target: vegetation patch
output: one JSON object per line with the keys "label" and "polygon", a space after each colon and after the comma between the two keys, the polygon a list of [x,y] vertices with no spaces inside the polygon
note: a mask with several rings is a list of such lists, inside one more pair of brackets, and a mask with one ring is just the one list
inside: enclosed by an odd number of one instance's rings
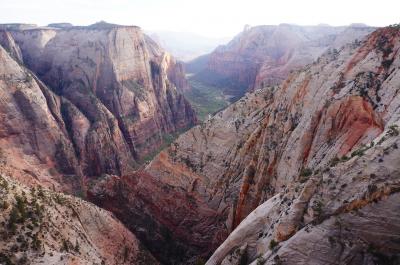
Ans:
{"label": "vegetation patch", "polygon": [[230,103],[220,88],[204,84],[195,80],[189,79],[189,82],[191,86],[190,90],[184,93],[185,96],[189,101],[195,110],[200,121],[205,121],[209,115],[212,115],[228,106]]}
{"label": "vegetation patch", "polygon": [[305,183],[313,173],[313,171],[311,169],[307,168],[302,168],[300,172],[300,175],[299,180],[301,183]]}
{"label": "vegetation patch", "polygon": [[277,242],[273,239],[272,239],[269,244],[269,248],[272,250],[277,246],[278,246],[279,243]]}

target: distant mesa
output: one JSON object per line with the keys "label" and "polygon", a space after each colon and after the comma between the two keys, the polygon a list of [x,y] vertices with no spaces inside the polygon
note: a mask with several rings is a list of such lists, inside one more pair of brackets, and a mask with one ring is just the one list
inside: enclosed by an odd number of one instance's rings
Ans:
{"label": "distant mesa", "polygon": [[140,28],[136,26],[131,26],[115,24],[109,23],[105,21],[100,21],[88,26],[87,27],[87,28],[94,29],[111,29],[121,27],[135,27]]}
{"label": "distant mesa", "polygon": [[120,27],[135,27],[139,28],[136,26],[132,26],[115,24],[109,23],[105,21],[100,21],[93,24],[86,26],[75,26],[71,23],[66,22],[56,23],[51,23],[46,26],[39,26],[36,24],[14,23],[12,23],[0,24],[0,29],[4,30],[23,31],[21,30],[43,29],[60,29],[79,28],[98,29],[102,30],[103,29],[112,29]]}
{"label": "distant mesa", "polygon": [[39,26],[35,24],[16,23],[8,23],[6,24],[0,24],[0,29],[7,30],[24,30],[29,29],[36,28]]}
{"label": "distant mesa", "polygon": [[73,27],[73,24],[69,23],[53,23],[46,25],[49,27],[64,29],[65,28],[69,28]]}
{"label": "distant mesa", "polygon": [[244,30],[227,44],[219,47],[205,57],[194,59],[186,64],[187,71],[193,74],[191,78],[196,81],[220,88],[225,95],[231,96],[232,101],[237,100],[248,91],[268,86],[274,86],[279,84],[288,77],[291,71],[299,69],[315,60],[325,51],[330,48],[339,50],[345,43],[350,43],[356,39],[360,39],[372,32],[375,28],[360,24],[353,24],[349,26],[330,26],[326,24],[320,24],[316,26],[303,26],[285,23],[277,25],[270,25],[254,26],[250,28],[246,26]]}

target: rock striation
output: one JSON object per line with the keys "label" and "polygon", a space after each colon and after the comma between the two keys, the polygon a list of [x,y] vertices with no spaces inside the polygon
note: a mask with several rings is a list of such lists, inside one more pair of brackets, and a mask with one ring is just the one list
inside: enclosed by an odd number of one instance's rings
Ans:
{"label": "rock striation", "polygon": [[[135,171],[137,165],[162,144],[165,136],[183,129],[195,122],[194,113],[180,92],[185,89],[183,70],[176,61],[136,28],[103,23],[87,27],[8,29],[1,37],[0,61],[0,195],[2,206],[0,221],[4,223],[1,262],[57,263],[156,264],[200,264],[206,260],[208,265],[251,264],[398,264],[400,248],[399,211],[399,142],[400,27],[396,26],[378,29],[365,38],[342,45],[347,38],[332,37],[342,47],[328,49],[312,63],[291,73],[281,84],[254,90],[204,123],[187,131],[146,165]],[[120,223],[108,212],[69,196],[58,194],[59,190],[82,196],[114,214]],[[37,186],[48,186],[55,191],[44,190]]]}
{"label": "rock striation", "polygon": [[[399,218],[397,205],[399,182],[398,176],[399,106],[400,62],[398,54],[400,46],[400,27],[393,26],[376,30],[365,39],[348,44],[337,50],[329,50],[307,67],[293,73],[279,86],[268,87],[249,94],[203,124],[195,127],[179,137],[169,148],[163,151],[147,166],[146,171],[161,183],[176,190],[181,190],[196,198],[196,208],[209,208],[217,212],[220,218],[209,227],[214,230],[217,226],[218,233],[204,235],[212,242],[213,235],[232,233],[210,258],[207,264],[237,264],[238,258],[247,260],[245,264],[317,264],[345,259],[351,264],[367,264],[387,262],[397,263],[400,233],[395,221]],[[201,218],[195,221],[196,226],[207,225]]]}
{"label": "rock striation", "polygon": [[[196,118],[193,110],[181,93],[187,86],[182,65],[161,49],[137,27],[99,23],[88,27],[35,28],[23,30],[13,28],[8,31],[2,31],[1,42],[15,59],[25,64],[20,67],[16,65],[9,68],[21,72],[26,72],[28,77],[25,84],[19,84],[21,80],[9,79],[16,85],[27,91],[24,99],[19,100],[20,105],[37,104],[51,115],[53,125],[63,136],[58,139],[42,139],[50,142],[49,146],[56,145],[58,149],[47,156],[58,160],[54,169],[65,175],[92,176],[99,176],[104,173],[119,175],[127,174],[154,154],[165,142],[165,137],[186,129],[196,123]],[[42,102],[35,102],[36,98],[30,98],[29,91],[31,86],[35,87]],[[8,84],[3,84],[4,93],[10,93]],[[32,121],[31,117],[24,117],[36,126],[39,121]],[[37,118],[42,119],[42,115],[38,113]],[[41,152],[32,147],[33,151]]]}
{"label": "rock striation", "polygon": [[[70,25],[53,25],[44,28],[7,25],[0,30],[0,103],[0,172],[17,181],[12,185],[20,189],[12,196],[26,192],[27,187],[47,187],[57,191],[63,191],[73,195],[85,197],[91,185],[97,187],[105,175],[110,174],[116,177],[128,175],[170,139],[171,135],[196,124],[195,113],[181,92],[187,88],[187,83],[182,65],[161,49],[137,27],[100,23],[87,27],[74,27]],[[81,207],[82,203],[71,198],[68,202],[69,207],[55,207],[51,201],[43,201],[43,207],[50,208],[45,218],[50,218],[50,224],[45,224],[52,235],[42,235],[43,249],[27,249],[25,245],[13,256],[15,236],[6,237],[7,244],[1,244],[4,262],[16,262],[21,259],[32,264],[43,263],[110,264],[159,264],[139,241],[144,238],[138,230],[127,226],[142,236],[139,240],[108,213],[88,204]],[[68,241],[55,243],[49,237],[60,233],[74,237]],[[126,200],[135,190],[131,184],[126,190]],[[86,251],[68,251],[77,244]],[[82,212],[77,220],[69,208]],[[13,204],[12,197],[3,197],[6,203]],[[122,220],[126,220],[128,212],[117,216]],[[4,211],[5,223],[12,212]],[[67,218],[71,223],[66,224],[57,219]],[[54,193],[50,197],[57,196],[65,196]],[[31,203],[32,197],[24,201]],[[145,215],[141,220],[149,221]],[[161,191],[157,198],[163,197]]]}
{"label": "rock striation", "polygon": [[18,45],[15,42],[11,34],[7,31],[2,30],[1,32],[0,30],[0,44],[10,55],[13,58],[17,61],[21,63],[23,62],[22,58],[22,54],[20,49]]}
{"label": "rock striation", "polygon": [[88,199],[97,205],[114,213],[119,220],[138,237],[147,249],[163,264],[194,264],[211,255],[212,252],[228,234],[222,232],[223,228],[218,220],[220,218],[218,212],[204,204],[201,199],[194,193],[188,193],[182,189],[167,185],[145,172],[137,172],[123,177],[113,176],[105,176],[102,180],[89,184]]}
{"label": "rock striation", "polygon": [[[61,185],[66,183],[60,179],[61,173],[74,174],[79,168],[72,144],[69,139],[61,111],[61,98],[52,93],[34,74],[14,60],[7,51],[0,47],[0,121],[1,125],[0,132],[0,160],[9,174],[28,185],[40,184],[60,190],[62,186],[66,189],[71,189],[72,185]],[[80,182],[71,175],[66,179],[75,179],[76,183]]]}

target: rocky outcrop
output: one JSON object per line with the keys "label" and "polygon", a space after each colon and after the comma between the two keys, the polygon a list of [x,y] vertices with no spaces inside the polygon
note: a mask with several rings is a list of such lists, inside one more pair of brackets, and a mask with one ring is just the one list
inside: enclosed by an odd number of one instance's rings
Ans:
{"label": "rocky outcrop", "polygon": [[5,49],[6,49],[11,56],[12,57],[18,62],[22,63],[22,55],[21,51],[19,47],[15,42],[13,38],[9,32],[4,30],[0,30],[0,45]]}
{"label": "rocky outcrop", "polygon": [[0,179],[0,202],[1,206],[0,217],[1,226],[0,231],[1,242],[0,247],[0,263],[5,264],[143,264],[159,264],[141,244],[132,233],[128,230],[108,212],[93,205],[71,196],[53,192],[39,187],[30,189],[8,176],[2,175]]}
{"label": "rocky outcrop", "polygon": [[75,172],[79,172],[78,164],[73,147],[68,137],[65,124],[62,118],[61,107],[62,102],[61,98],[55,95],[29,71],[15,61],[1,46],[0,49],[0,121],[1,125],[0,132],[0,161],[7,166],[7,172],[15,178],[26,184],[40,184],[58,189],[72,190],[72,186],[67,184],[59,178],[64,174],[69,175],[66,179],[79,184],[79,180],[73,177]]}
{"label": "rocky outcrop", "polygon": [[[255,90],[207,121],[183,134],[144,168],[132,173],[137,162],[162,143],[162,133],[172,133],[189,125],[193,112],[180,93],[182,72],[174,61],[136,28],[102,23],[87,27],[74,27],[66,29],[40,28],[29,30],[14,30],[10,33],[21,51],[23,61],[33,72],[16,62],[4,49],[0,47],[0,117],[0,170],[5,174],[19,179],[30,186],[42,185],[87,195],[87,199],[112,212],[144,244],[143,249],[134,237],[129,239],[131,248],[125,251],[120,243],[128,232],[107,213],[98,217],[95,213],[101,211],[90,205],[79,206],[72,198],[47,191],[43,199],[36,198],[36,188],[31,192],[15,183],[14,194],[6,198],[5,219],[23,220],[24,203],[35,199],[50,210],[45,214],[51,222],[42,226],[62,235],[46,233],[42,238],[51,243],[44,248],[53,250],[38,260],[52,264],[51,252],[59,260],[62,251],[70,253],[62,259],[75,258],[83,262],[138,263],[150,264],[155,261],[144,249],[148,249],[163,264],[198,264],[208,257],[208,264],[318,264],[323,263],[374,264],[397,264],[399,259],[398,198],[399,184],[398,171],[399,112],[398,87],[400,83],[400,28],[392,27],[377,30],[366,38],[326,52],[313,63],[291,74],[281,85]],[[14,234],[7,238],[5,259],[19,260],[23,241],[36,247],[37,241],[31,232],[32,239],[16,238]],[[35,260],[37,252],[28,250],[26,259]],[[18,223],[15,227],[26,233],[27,226]],[[18,248],[17,256],[11,256],[15,240]],[[29,207],[31,224],[37,213]],[[77,219],[72,208],[81,209]],[[82,240],[91,236],[95,242]],[[117,253],[113,261],[109,253]],[[91,258],[89,252],[97,253]]]}
{"label": "rocky outcrop", "polygon": [[[346,45],[336,52],[328,51],[315,62],[304,69],[291,74],[280,86],[256,90],[218,114],[202,125],[194,128],[182,135],[167,149],[159,154],[146,169],[160,184],[187,192],[196,199],[196,208],[208,207],[218,212],[219,220],[210,227],[220,227],[219,235],[236,229],[227,240],[212,256],[207,264],[231,264],[238,253],[246,253],[247,263],[288,264],[319,264],[323,258],[328,262],[345,259],[357,264],[369,264],[375,260],[397,260],[399,232],[393,221],[398,219],[396,204],[398,187],[397,148],[399,138],[398,123],[398,85],[400,81],[399,62],[400,32],[399,27],[390,27],[374,31],[367,39]],[[376,219],[374,213],[379,207],[382,218]],[[374,243],[372,234],[381,235]],[[201,219],[195,223],[206,225]],[[364,232],[357,234],[361,225]],[[338,247],[327,255],[334,245]],[[312,244],[323,239],[322,244]]]}
{"label": "rocky outcrop", "polygon": [[[0,62],[0,102],[0,168],[2,172],[30,187],[43,186],[81,196],[92,186],[97,187],[97,181],[108,174],[115,176],[128,175],[149,156],[164,144],[174,134],[194,124],[196,120],[193,110],[181,93],[187,86],[182,65],[162,50],[136,27],[128,27],[102,23],[86,27],[70,27],[63,29],[49,28],[33,28],[25,31],[12,27],[10,31],[1,31]],[[94,246],[87,246],[87,253],[62,254],[58,247],[50,246],[61,253],[55,254],[57,262],[50,257],[35,259],[29,255],[25,258],[34,262],[58,263],[58,259],[81,264],[106,262],[106,264],[152,264],[155,259],[142,260],[141,255],[142,251],[138,240],[115,220],[110,221],[108,217],[98,216],[100,224],[92,227],[95,223],[90,218],[96,219],[98,214],[94,212],[83,224],[86,235],[100,241]],[[132,215],[128,210],[117,216],[143,239],[158,246],[162,243],[169,244],[173,241],[157,241],[138,229],[142,224],[146,227],[157,210],[133,221],[127,217]],[[136,211],[140,201],[135,186],[131,184],[115,199],[138,200],[132,207]],[[183,255],[174,244],[167,251],[175,251],[173,256]],[[152,181],[145,193],[151,194],[156,183]],[[98,235],[90,235],[86,233],[98,233],[107,229],[103,239]],[[165,224],[160,224],[161,230],[153,233],[166,233]],[[76,227],[74,223],[65,229],[65,234],[69,232]],[[88,198],[100,204],[101,200],[93,196]],[[122,247],[119,241],[126,241],[129,247]],[[22,254],[14,256],[6,258],[18,260]],[[50,217],[51,222],[55,222],[59,215]],[[116,235],[110,235],[114,224]],[[188,238],[187,232],[182,230],[181,234]],[[161,189],[155,199],[162,197]],[[87,256],[90,251],[95,253],[93,257]],[[58,231],[56,227],[51,226],[49,230]],[[109,204],[117,203],[110,198]],[[81,209],[90,213],[92,209]],[[128,232],[125,239],[120,236]],[[191,217],[196,215],[192,209]],[[65,216],[71,213],[60,213]],[[123,178],[125,184],[130,184]]]}
{"label": "rocky outcrop", "polygon": [[[90,185],[97,186],[96,181],[105,174],[128,175],[149,155],[156,151],[164,142],[166,137],[187,128],[197,122],[193,111],[181,92],[187,85],[182,66],[169,55],[163,51],[150,39],[142,34],[139,28],[100,23],[89,27],[71,27],[67,29],[37,28],[22,30],[13,27],[11,31],[1,31],[0,62],[0,138],[0,171],[30,187],[43,186],[83,197]],[[13,255],[16,236],[6,237],[8,244],[1,244],[4,262],[23,259],[32,264],[40,263],[119,264],[154,264],[158,263],[126,228],[107,213],[89,205],[82,205],[69,198],[68,207],[54,208],[52,201],[44,201],[50,209],[46,215],[51,224],[45,224],[50,234],[37,234],[44,242],[40,249],[27,249],[25,245]],[[157,241],[135,229],[151,219],[146,215],[131,229],[152,242]],[[118,199],[135,199],[133,183],[125,189],[127,195]],[[125,222],[130,212],[117,216]],[[56,235],[65,241],[55,242],[50,237]],[[11,212],[5,211],[4,221]],[[61,219],[69,219],[67,226]],[[82,251],[75,250],[77,243]],[[149,188],[146,193],[155,192]],[[24,200],[30,202],[34,197]],[[171,246],[172,251],[179,249]]]}
{"label": "rocky outcrop", "polygon": [[[44,87],[45,105],[53,105],[53,113],[57,113],[57,126],[61,126],[64,134],[72,148],[63,146],[57,146],[70,157],[66,160],[62,159],[66,165],[55,168],[66,174],[98,176],[104,173],[120,175],[127,174],[159,149],[165,143],[165,137],[190,127],[196,122],[194,111],[181,93],[187,86],[182,66],[147,37],[136,27],[121,26],[103,23],[99,23],[88,27],[70,27],[61,29],[51,28],[35,28],[27,30],[13,30],[4,33],[16,43],[15,51],[21,50],[24,64],[38,76],[33,78],[39,86]],[[50,100],[55,100],[54,105]]]}
{"label": "rocky outcrop", "polygon": [[[300,26],[285,24],[281,24],[277,26],[264,26],[248,27],[225,46],[221,46],[207,56],[207,64],[205,68],[197,72],[194,78],[208,84],[220,87],[229,95],[239,98],[247,91],[273,85],[277,85],[287,78],[290,72],[298,69],[312,62],[325,51],[329,48],[338,49],[344,44],[361,39],[373,30],[373,28],[361,25],[355,25],[347,27],[313,26]],[[190,70],[192,65],[197,65],[197,59],[187,64]],[[204,61],[204,57],[199,60]]]}

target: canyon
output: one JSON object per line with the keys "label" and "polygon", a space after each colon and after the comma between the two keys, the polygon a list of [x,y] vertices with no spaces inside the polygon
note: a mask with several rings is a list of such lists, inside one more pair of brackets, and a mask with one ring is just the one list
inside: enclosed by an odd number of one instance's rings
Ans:
{"label": "canyon", "polygon": [[237,100],[249,91],[267,86],[277,85],[287,78],[291,71],[297,70],[312,62],[328,49],[338,49],[345,44],[362,38],[372,32],[375,28],[360,24],[353,24],[349,26],[333,27],[328,25],[302,26],[288,24],[254,26],[252,27],[247,25],[242,32],[225,45],[220,46],[212,52],[186,63],[186,67],[190,73],[194,74],[193,79],[202,83],[218,87],[227,95],[232,97],[231,101]]}
{"label": "canyon", "polygon": [[[361,25],[346,27],[299,27],[287,24],[248,28],[226,46],[217,48],[207,59],[201,74],[213,81],[220,73],[238,100],[199,125],[195,113],[183,94],[191,89],[185,75],[185,67],[134,26],[122,26],[101,22],[87,27],[78,27],[67,24],[52,24],[47,27],[13,24],[0,26],[0,187],[1,224],[0,263],[51,264],[205,264],[209,265],[278,264],[398,264],[400,260],[399,192],[400,188],[399,154],[400,128],[400,25],[375,29]],[[170,143],[170,137],[178,134],[178,138]]]}
{"label": "canyon", "polygon": [[[20,183],[22,191],[4,191],[4,203],[10,205],[30,187],[43,187],[51,189],[56,195],[62,191],[85,199],[89,181],[109,174],[123,176],[139,168],[175,135],[197,123],[194,111],[181,92],[188,88],[182,65],[134,26],[120,26],[102,22],[86,27],[56,24],[49,27],[14,24],[0,26],[0,102],[0,148],[1,174]],[[2,262],[30,262],[37,263],[41,260],[54,259],[45,256],[54,251],[58,252],[56,261],[62,263],[72,258],[72,262],[83,263],[129,264],[133,263],[148,264],[146,260],[158,263],[134,235],[130,232],[109,213],[103,212],[92,204],[84,204],[77,213],[69,211],[67,207],[55,207],[51,201],[45,200],[39,206],[48,209],[46,217],[57,224],[40,223],[40,227],[46,226],[57,234],[67,235],[75,231],[71,238],[53,245],[41,228],[35,235],[44,244],[36,247],[33,252],[14,254],[16,245],[11,244],[17,231],[10,233],[5,230],[3,239],[12,241],[2,251]],[[92,238],[85,242],[85,252],[68,253],[69,242],[79,242],[82,237]],[[55,218],[67,216],[74,222],[67,227],[51,217],[54,211],[58,212]],[[125,244],[126,254],[116,254]],[[91,218],[98,218],[102,224],[91,223]],[[94,251],[97,256],[90,257],[89,253]],[[12,212],[4,210],[5,217]],[[75,201],[68,204],[74,209]],[[102,236],[102,230],[109,231]],[[20,229],[25,232],[25,225]]]}
{"label": "canyon", "polygon": [[49,179],[67,175],[76,178],[99,176],[103,174],[125,175],[136,168],[163,146],[166,137],[188,128],[197,122],[194,112],[181,93],[187,86],[182,66],[167,53],[162,50],[136,27],[128,27],[102,23],[86,27],[48,28],[31,28],[23,30],[10,29],[3,31],[2,43],[6,49],[10,51],[11,59],[3,49],[2,58],[4,62],[2,100],[13,104],[4,104],[1,112],[3,117],[2,148],[15,152],[12,157],[20,157],[25,161],[9,161],[22,170],[29,170],[29,166],[23,165],[27,158],[22,158],[26,154],[30,155],[33,164],[37,163],[44,170],[32,173],[39,176],[47,175]]}
{"label": "canyon", "polygon": [[[209,242],[214,242],[212,236],[220,234],[231,234],[212,256],[206,264],[240,264],[236,256],[245,257],[249,264],[317,264],[344,259],[353,264],[368,264],[367,260],[397,260],[399,231],[394,221],[398,218],[398,209],[395,203],[399,184],[397,162],[398,120],[399,62],[400,32],[398,26],[377,30],[362,41],[347,44],[336,52],[330,50],[304,69],[294,72],[280,85],[257,90],[247,95],[203,124],[196,127],[179,137],[172,146],[160,153],[145,170],[161,182],[180,190],[185,190],[196,199],[197,208],[210,208],[219,213],[219,233],[210,234]],[[376,220],[374,211],[378,208],[385,212],[383,220]],[[375,233],[383,236],[373,238]],[[210,229],[216,227],[215,222]]]}

